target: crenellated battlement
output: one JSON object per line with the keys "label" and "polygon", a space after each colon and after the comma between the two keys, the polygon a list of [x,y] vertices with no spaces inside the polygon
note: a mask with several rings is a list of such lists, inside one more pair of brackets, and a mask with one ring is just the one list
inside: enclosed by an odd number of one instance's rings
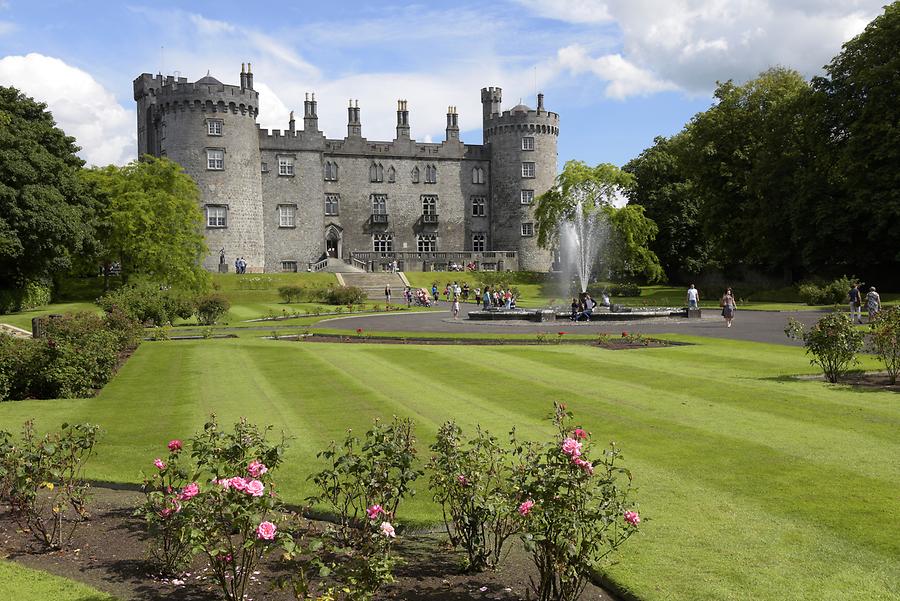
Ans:
{"label": "crenellated battlement", "polygon": [[258,92],[250,88],[225,84],[209,76],[192,83],[183,77],[165,76],[145,73],[134,80],[134,99],[155,106],[161,114],[183,111],[195,111],[240,114],[256,118],[258,114]]}

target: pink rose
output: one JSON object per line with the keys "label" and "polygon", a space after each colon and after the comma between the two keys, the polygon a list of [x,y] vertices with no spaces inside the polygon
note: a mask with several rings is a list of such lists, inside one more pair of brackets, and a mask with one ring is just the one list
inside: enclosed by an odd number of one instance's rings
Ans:
{"label": "pink rose", "polygon": [[254,479],[246,483],[245,492],[255,497],[259,497],[263,496],[264,492],[264,486],[262,482]]}
{"label": "pink rose", "polygon": [[159,458],[156,458],[153,463],[157,469],[162,470],[166,468],[166,464]]}
{"label": "pink rose", "polygon": [[457,480],[460,486],[464,487],[468,486],[469,482],[467,478],[463,475],[457,475]]}
{"label": "pink rose", "polygon": [[167,446],[170,451],[175,452],[182,450],[182,440],[174,439],[169,442]]}
{"label": "pink rose", "polygon": [[367,515],[370,520],[375,520],[381,514],[386,513],[380,504],[376,504],[369,507],[366,511]]}
{"label": "pink rose", "polygon": [[576,439],[582,440],[587,438],[588,436],[587,432],[581,428],[576,428],[573,432],[572,437]]}
{"label": "pink rose", "polygon": [[264,464],[257,460],[253,460],[248,466],[248,474],[254,478],[258,478],[263,474],[267,473],[268,469]]}
{"label": "pink rose", "polygon": [[534,505],[534,500],[529,499],[520,504],[518,508],[518,512],[523,516],[527,516],[531,511]]}
{"label": "pink rose", "polygon": [[390,523],[385,521],[380,526],[380,530],[382,535],[388,538],[396,538],[395,529]]}
{"label": "pink rose", "polygon": [[563,453],[572,457],[580,457],[582,450],[582,444],[573,438],[569,437],[564,440],[561,446]]}
{"label": "pink rose", "polygon": [[231,479],[224,478],[222,479],[214,479],[213,478],[212,483],[220,485],[223,489],[229,489],[231,485],[230,480]]}
{"label": "pink rose", "polygon": [[573,457],[572,460],[575,465],[584,470],[587,474],[592,475],[594,471],[592,463],[579,457]]}
{"label": "pink rose", "polygon": [[243,478],[238,476],[234,476],[228,480],[230,488],[243,492],[245,492],[247,488],[247,481]]}
{"label": "pink rose", "polygon": [[626,511],[624,514],[625,521],[634,526],[637,526],[641,521],[639,516],[637,512],[631,511]]}
{"label": "pink rose", "polygon": [[179,496],[179,500],[185,501],[189,500],[194,497],[199,493],[199,487],[197,483],[190,483],[184,487]]}
{"label": "pink rose", "polygon": [[258,539],[265,540],[274,540],[277,529],[276,525],[268,521],[262,521],[259,525],[256,531]]}

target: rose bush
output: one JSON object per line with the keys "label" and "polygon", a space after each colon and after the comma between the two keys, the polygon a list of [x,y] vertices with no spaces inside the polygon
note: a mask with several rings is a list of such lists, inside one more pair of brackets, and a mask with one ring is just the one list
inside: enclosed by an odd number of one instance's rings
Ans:
{"label": "rose bush", "polygon": [[854,327],[848,315],[835,312],[825,316],[807,330],[803,324],[791,318],[784,332],[789,338],[802,340],[807,354],[812,356],[809,363],[821,366],[827,380],[835,384],[851,365],[858,363],[857,354],[862,348],[864,340],[864,333]]}

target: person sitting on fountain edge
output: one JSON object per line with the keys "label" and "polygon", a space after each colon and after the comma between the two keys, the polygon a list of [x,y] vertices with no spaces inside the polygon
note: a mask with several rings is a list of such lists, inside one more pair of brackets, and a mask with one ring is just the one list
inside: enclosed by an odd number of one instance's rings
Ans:
{"label": "person sitting on fountain edge", "polygon": [[582,298],[583,310],[579,315],[577,321],[590,321],[593,310],[597,305],[597,304],[591,297],[587,292],[582,293]]}
{"label": "person sitting on fountain edge", "polygon": [[572,322],[577,321],[580,311],[581,306],[579,302],[578,298],[573,298],[571,305],[571,314],[570,318]]}

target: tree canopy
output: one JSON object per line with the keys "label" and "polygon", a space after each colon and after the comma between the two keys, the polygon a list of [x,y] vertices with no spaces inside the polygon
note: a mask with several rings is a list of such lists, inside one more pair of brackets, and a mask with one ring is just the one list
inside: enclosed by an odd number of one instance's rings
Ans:
{"label": "tree canopy", "polygon": [[136,275],[145,276],[159,283],[195,290],[205,288],[209,275],[200,266],[207,249],[202,230],[202,215],[199,205],[199,189],[178,164],[167,159],[148,157],[122,167],[110,166],[83,171],[83,179],[96,201],[96,234],[95,257],[99,264],[107,265],[119,261],[124,278]]}
{"label": "tree canopy", "polygon": [[37,102],[11,87],[0,87],[0,278],[1,286],[21,287],[28,280],[44,278],[69,268],[73,254],[81,252],[91,235],[91,211],[78,175],[84,162],[75,154],[79,149],[72,138],[59,129],[44,103]]}

